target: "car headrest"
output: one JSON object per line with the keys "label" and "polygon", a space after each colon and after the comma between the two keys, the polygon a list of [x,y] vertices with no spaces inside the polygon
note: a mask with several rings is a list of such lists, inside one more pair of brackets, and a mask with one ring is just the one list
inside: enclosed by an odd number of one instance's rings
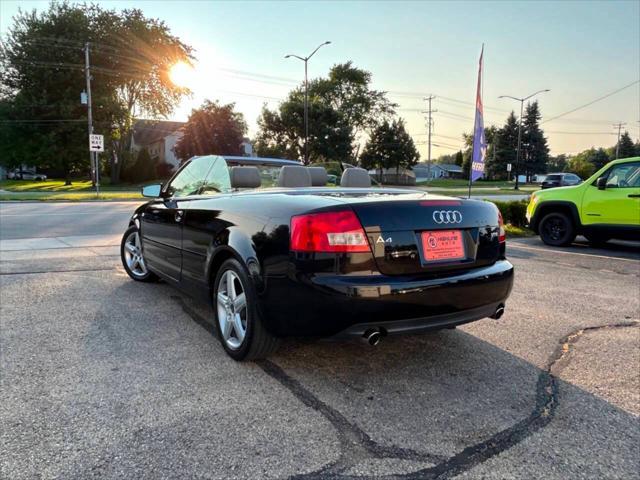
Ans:
{"label": "car headrest", "polygon": [[307,167],[290,165],[285,165],[280,169],[277,185],[280,187],[308,187],[312,185],[311,176]]}
{"label": "car headrest", "polygon": [[367,170],[360,168],[353,167],[355,168],[346,168],[341,176],[340,187],[366,188],[371,187],[371,179]]}
{"label": "car headrest", "polygon": [[232,188],[255,188],[260,187],[261,183],[260,173],[258,168],[254,166],[233,166],[230,170],[230,183]]}
{"label": "car headrest", "polygon": [[312,186],[325,186],[327,183],[328,177],[326,169],[323,167],[318,166],[316,167],[308,167],[309,172],[311,177]]}

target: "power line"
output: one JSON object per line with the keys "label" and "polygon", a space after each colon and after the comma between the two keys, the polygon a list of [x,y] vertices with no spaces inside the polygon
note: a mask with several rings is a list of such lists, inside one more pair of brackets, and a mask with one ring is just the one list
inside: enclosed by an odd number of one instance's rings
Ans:
{"label": "power line", "polygon": [[630,83],[607,94],[597,98],[587,103],[568,111],[555,116],[551,118],[545,120],[540,123],[547,123],[549,122],[570,114],[587,107],[593,104],[616,94],[640,82],[640,79]]}
{"label": "power line", "polygon": [[79,122],[87,122],[86,118],[84,119],[35,119],[13,120],[0,120],[0,123],[4,123],[8,124],[13,123],[56,123]]}
{"label": "power line", "polygon": [[580,135],[612,135],[615,133],[609,132],[586,132],[564,131],[554,131],[548,130],[544,133],[559,134]]}

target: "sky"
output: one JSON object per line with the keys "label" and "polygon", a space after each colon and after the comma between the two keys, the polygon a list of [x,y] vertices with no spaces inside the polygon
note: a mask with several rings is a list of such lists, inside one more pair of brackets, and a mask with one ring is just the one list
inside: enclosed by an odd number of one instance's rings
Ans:
{"label": "sky", "polygon": [[[538,95],[543,124],[552,154],[573,154],[590,147],[613,146],[617,138],[613,123],[623,122],[635,141],[640,134],[640,1],[480,1],[348,2],[344,1],[236,2],[145,0],[96,2],[108,9],[141,8],[147,16],[163,19],[174,34],[195,48],[197,63],[188,83],[194,94],[182,102],[170,119],[186,120],[192,108],[200,106],[205,98],[234,103],[249,123],[249,136],[256,134],[256,121],[265,102],[272,109],[304,78],[303,62],[283,57],[289,53],[305,56],[327,39],[333,43],[322,48],[309,62],[309,77],[325,76],[333,64],[349,61],[372,73],[374,88],[387,91],[391,100],[399,104],[398,115],[404,118],[424,160],[427,156],[424,96],[434,95],[432,157],[453,153],[462,146],[461,133],[472,131],[479,53],[484,42],[483,98],[485,107],[485,126],[503,124],[511,109],[520,110],[519,102],[497,98],[501,95],[523,97],[542,89],[552,90]],[[46,9],[48,2],[0,0],[0,34],[5,35],[12,22],[11,17],[20,10]],[[629,87],[602,100],[558,119],[553,118],[634,83]]]}

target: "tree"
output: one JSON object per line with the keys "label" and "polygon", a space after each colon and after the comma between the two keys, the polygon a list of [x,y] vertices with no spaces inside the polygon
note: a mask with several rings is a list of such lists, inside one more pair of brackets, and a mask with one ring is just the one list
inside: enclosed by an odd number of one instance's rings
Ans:
{"label": "tree", "polygon": [[617,158],[627,158],[632,157],[636,155],[636,149],[634,144],[628,132],[626,130],[620,137],[618,146],[617,151],[618,155]]}
{"label": "tree", "polygon": [[[327,78],[319,78],[309,82],[309,156],[311,162],[351,159],[357,155],[359,144],[381,121],[392,118],[396,105],[387,100],[385,92],[374,90],[370,87],[371,73],[355,67],[350,62],[333,66]],[[259,155],[269,155],[275,153],[290,159],[302,159],[304,150],[304,85],[292,90],[285,101],[280,104],[278,110],[271,111],[265,106],[258,120],[259,131],[256,138],[256,150]]]}
{"label": "tree", "polygon": [[568,166],[568,156],[564,154],[558,154],[560,155],[550,157],[548,163],[548,172],[565,172]]}
{"label": "tree", "polygon": [[365,146],[360,158],[362,167],[367,169],[376,168],[382,175],[382,169],[389,168],[395,168],[398,175],[400,168],[410,168],[419,161],[419,154],[411,137],[406,130],[403,119],[390,121],[385,120],[377,127],[373,131],[369,140]]}
{"label": "tree", "polygon": [[571,157],[568,162],[568,171],[574,173],[579,176],[583,179],[590,177],[595,171],[594,165],[584,156],[579,154],[574,157]]}
{"label": "tree", "polygon": [[[12,144],[3,146],[14,153],[9,161],[62,170],[68,178],[73,173],[87,172],[89,168],[86,108],[79,103],[79,95],[86,87],[84,68],[84,45],[90,43],[94,124],[95,132],[106,135],[106,156],[110,157],[112,177],[117,181],[126,153],[130,150],[131,132],[134,110],[149,116],[167,116],[187,90],[173,85],[168,78],[168,68],[177,61],[190,61],[192,49],[170,34],[168,27],[158,20],[145,18],[140,10],[107,11],[96,5],[53,3],[43,13],[22,12],[15,17],[0,53],[0,94],[8,106],[2,112],[1,136],[12,138]],[[33,144],[27,149],[18,147],[27,142]]]}
{"label": "tree", "polygon": [[183,161],[197,155],[217,154],[222,155],[243,155],[242,145],[243,137],[247,130],[247,125],[242,114],[234,111],[235,104],[222,105],[217,101],[206,100],[200,108],[192,110],[188,120],[182,130],[182,136],[175,145],[175,153]]}
{"label": "tree", "polygon": [[592,147],[577,154],[574,158],[578,158],[582,161],[590,162],[594,166],[594,171],[599,169],[611,160],[606,150],[602,148],[596,149]]}
{"label": "tree", "polygon": [[129,166],[128,172],[129,174],[127,179],[132,182],[139,183],[157,178],[156,171],[156,166],[157,162],[152,159],[147,149],[143,147],[138,153],[134,164]]}
{"label": "tree", "polygon": [[497,131],[494,138],[495,142],[492,148],[492,153],[487,159],[486,171],[488,178],[493,179],[503,180],[508,177],[507,164],[512,164],[512,169],[515,165],[517,148],[518,126],[518,120],[513,111],[512,111],[508,117],[503,127]]}
{"label": "tree", "polygon": [[549,149],[547,144],[547,140],[544,136],[544,132],[540,129],[539,124],[541,117],[538,102],[534,102],[527,104],[523,120],[522,131],[521,158],[521,163],[522,167],[518,173],[525,173],[528,182],[533,175],[540,173],[546,173],[549,154]]}

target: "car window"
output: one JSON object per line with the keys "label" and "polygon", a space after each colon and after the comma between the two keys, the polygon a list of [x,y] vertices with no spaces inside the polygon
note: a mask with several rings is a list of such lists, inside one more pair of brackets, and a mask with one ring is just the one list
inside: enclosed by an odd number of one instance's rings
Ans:
{"label": "car window", "polygon": [[608,173],[606,187],[609,188],[628,188],[640,186],[640,162],[628,163],[613,166]]}
{"label": "car window", "polygon": [[560,175],[548,175],[545,180],[546,181],[558,181],[562,179],[562,176]]}
{"label": "car window", "polygon": [[205,179],[201,188],[200,194],[205,195],[214,195],[218,193],[228,191],[231,189],[229,169],[226,162],[223,157],[216,157]]}
{"label": "car window", "polygon": [[214,161],[219,157],[207,156],[193,158],[186,167],[184,167],[172,181],[167,189],[169,196],[174,197],[181,197],[198,194],[205,181]]}

